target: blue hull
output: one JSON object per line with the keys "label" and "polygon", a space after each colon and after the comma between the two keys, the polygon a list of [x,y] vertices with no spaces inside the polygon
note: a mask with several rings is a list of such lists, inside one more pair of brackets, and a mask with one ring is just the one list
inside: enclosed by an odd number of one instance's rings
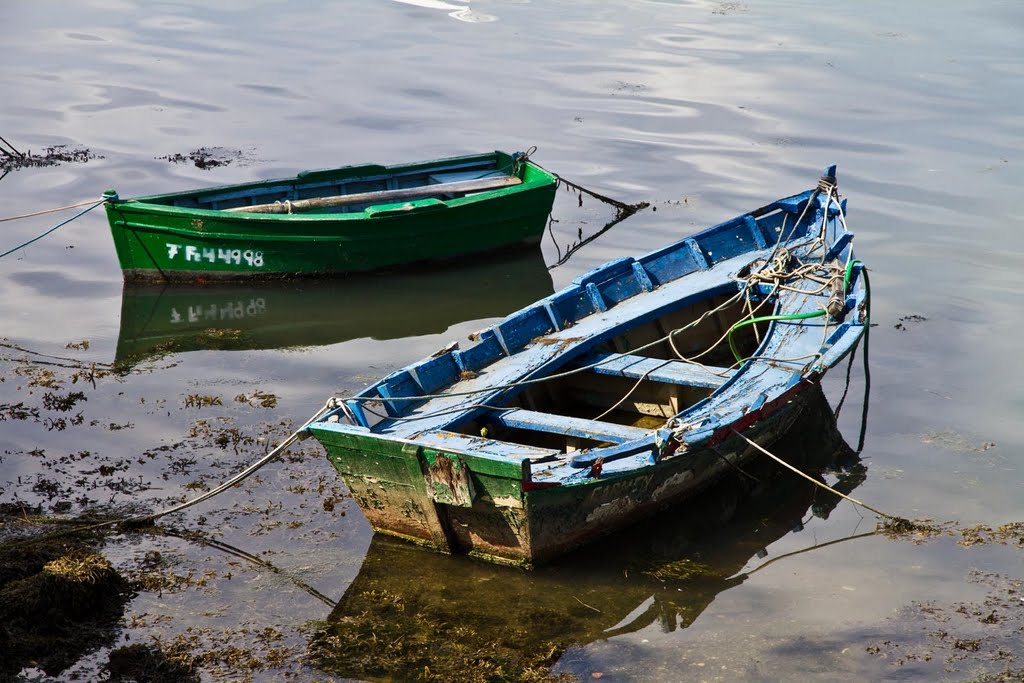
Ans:
{"label": "blue hull", "polygon": [[766,445],[783,433],[800,407],[799,395],[854,348],[866,329],[868,290],[862,265],[855,259],[832,167],[816,188],[772,203],[638,258],[619,258],[577,278],[568,287],[513,314],[479,334],[466,349],[452,348],[389,375],[310,424],[376,530],[424,542],[441,549],[527,565],[541,562],[684,498],[755,453],[736,431]]}

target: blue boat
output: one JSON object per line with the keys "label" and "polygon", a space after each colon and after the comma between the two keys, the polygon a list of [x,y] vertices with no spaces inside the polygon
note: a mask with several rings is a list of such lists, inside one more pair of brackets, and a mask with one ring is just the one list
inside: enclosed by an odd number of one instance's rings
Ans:
{"label": "blue boat", "polygon": [[385,377],[354,396],[336,400],[307,428],[320,442],[374,529],[444,550],[530,567],[552,558],[685,499],[749,459],[786,432],[799,415],[822,376],[855,348],[866,331],[869,295],[866,271],[853,254],[853,234],[846,228],[846,202],[839,194],[832,166],[813,189],[774,202],[638,258],[618,258],[578,277],[571,285],[515,313],[472,337],[466,349],[454,345]]}

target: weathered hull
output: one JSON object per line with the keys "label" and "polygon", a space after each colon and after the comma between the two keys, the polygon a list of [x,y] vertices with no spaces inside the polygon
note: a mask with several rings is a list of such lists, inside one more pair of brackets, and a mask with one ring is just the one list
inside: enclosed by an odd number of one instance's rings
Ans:
{"label": "weathered hull", "polygon": [[[799,528],[808,515],[827,517],[838,498],[816,494],[817,488],[763,457],[744,466],[745,476],[735,471],[682,505],[595,544],[549,568],[527,574],[476,562],[458,562],[438,554],[421,552],[382,533],[373,537],[360,570],[310,646],[318,667],[333,674],[362,680],[382,677],[381,660],[394,661],[394,638],[379,638],[378,623],[393,616],[394,603],[415,606],[416,619],[405,619],[407,637],[481,649],[494,634],[516,634],[512,669],[520,665],[526,652],[550,657],[552,651],[661,626],[680,630],[691,625],[721,592],[743,583],[748,575],[743,571],[759,551]],[[809,389],[819,397],[808,400],[797,423],[772,448],[782,459],[817,476],[825,468],[839,473],[838,487],[850,492],[864,479],[864,469],[836,429],[832,410],[816,388]],[[412,678],[417,660],[409,659],[404,677]],[[358,638],[358,647],[337,647],[338,641],[351,644]],[[542,619],[538,616],[558,614],[572,618]],[[482,623],[490,625],[482,634],[476,626]],[[395,679],[404,673],[388,669]]]}
{"label": "weathered hull", "polygon": [[469,348],[453,346],[392,373],[352,397],[337,399],[307,427],[321,442],[375,529],[436,547],[522,565],[541,563],[686,498],[759,451],[752,443],[768,446],[785,433],[805,405],[804,391],[855,348],[867,326],[868,286],[863,267],[855,257],[832,167],[813,190],[779,200],[640,257],[615,259],[575,278],[571,284],[472,336]]}
{"label": "weathered hull", "polygon": [[[318,430],[315,425],[310,429],[324,446],[327,454],[375,531],[424,544],[445,552],[463,553],[494,561],[530,567],[540,564],[683,501],[696,494],[758,453],[740,437],[722,435],[722,440],[711,446],[664,459],[646,469],[620,476],[587,480],[574,486],[538,487],[530,482],[522,467],[509,462],[506,466],[456,450],[439,452],[436,448],[363,437],[348,438],[336,432]],[[765,447],[784,435],[802,412],[809,383],[801,383],[773,404],[764,407],[742,434]],[[464,469],[473,500],[447,501],[459,487],[458,474],[435,486],[434,463],[444,457]]]}
{"label": "weathered hull", "polygon": [[[126,281],[241,280],[330,276],[461,257],[512,246],[538,244],[546,224],[556,190],[556,178],[526,161],[519,172],[523,184],[449,199],[428,198],[367,206],[352,212],[276,214],[252,213],[189,207],[188,203],[217,206],[217,201],[199,202],[216,191],[225,196],[244,194],[272,196],[276,188],[308,182],[308,177],[205,190],[201,194],[165,195],[125,201],[107,201],[106,210],[120,264]],[[335,170],[336,179],[327,172],[317,172],[318,184],[359,185],[348,177],[361,168]],[[374,167],[381,177],[413,167],[385,169]]]}

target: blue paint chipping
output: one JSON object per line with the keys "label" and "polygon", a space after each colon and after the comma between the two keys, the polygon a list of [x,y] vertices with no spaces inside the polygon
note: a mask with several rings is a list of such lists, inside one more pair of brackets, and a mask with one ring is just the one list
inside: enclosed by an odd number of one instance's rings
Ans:
{"label": "blue paint chipping", "polygon": [[[569,286],[507,317],[475,337],[469,347],[444,352],[391,374],[347,402],[357,426],[329,415],[309,427],[329,448],[356,436],[457,456],[478,485],[500,470],[522,487],[514,500],[477,500],[473,506],[501,507],[500,515],[524,515],[523,528],[544,522],[528,516],[559,490],[617,482],[624,490],[614,501],[623,516],[611,518],[600,502],[583,515],[611,526],[653,508],[652,495],[677,497],[747,456],[751,450],[736,439],[733,429],[757,439],[775,437],[801,394],[854,348],[864,333],[863,311],[869,296],[862,266],[853,259],[853,236],[845,227],[845,206],[830,184],[770,203],[637,258],[617,258],[576,278]],[[666,340],[667,329],[689,335],[690,323],[703,319],[712,310],[694,345],[714,345],[732,325],[743,344],[744,356],[732,366],[687,362],[677,357]],[[832,287],[791,271],[783,288],[770,281],[747,285],[747,278],[769,264],[780,239],[798,262],[820,264]],[[388,415],[368,429],[358,401],[381,398]],[[832,292],[846,277],[845,309],[836,315],[807,316],[824,310]],[[760,321],[750,321],[738,293],[763,306]],[[580,534],[597,533],[588,521],[578,520]],[[508,556],[530,558],[522,547]]]}
{"label": "blue paint chipping", "polygon": [[697,387],[719,388],[737,372],[733,369],[702,366],[674,360],[665,360],[634,355],[594,352],[578,359],[574,364],[578,367],[600,364],[592,368],[594,373],[634,379],[644,378],[657,382]]}
{"label": "blue paint chipping", "polygon": [[699,241],[695,239],[687,239],[684,243],[689,249],[694,261],[701,270],[708,270],[711,265]]}

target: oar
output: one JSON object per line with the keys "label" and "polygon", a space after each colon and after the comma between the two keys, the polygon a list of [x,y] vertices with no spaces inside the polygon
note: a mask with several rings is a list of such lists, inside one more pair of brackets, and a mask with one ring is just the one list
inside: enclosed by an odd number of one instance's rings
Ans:
{"label": "oar", "polygon": [[464,193],[503,188],[521,184],[523,180],[513,175],[427,185],[414,187],[325,197],[228,208],[222,211],[229,212],[282,214],[356,204],[367,204],[428,197],[451,193]]}

